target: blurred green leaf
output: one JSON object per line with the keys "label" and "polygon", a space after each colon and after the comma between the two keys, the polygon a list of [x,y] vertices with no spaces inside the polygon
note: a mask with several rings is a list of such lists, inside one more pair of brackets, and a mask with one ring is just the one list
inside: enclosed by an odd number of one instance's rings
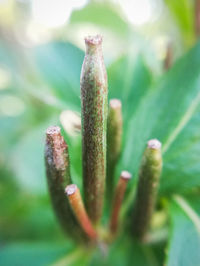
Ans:
{"label": "blurred green leaf", "polygon": [[167,255],[167,261],[166,265],[171,266],[190,266],[199,265],[200,257],[200,216],[193,210],[192,205],[187,202],[186,200],[179,196],[175,196],[173,200],[170,205],[171,225],[171,234],[169,242],[168,250]]}
{"label": "blurred green leaf", "polygon": [[[115,61],[109,66],[108,70],[109,94],[109,98],[117,98],[122,100],[123,108],[123,118],[125,124],[129,123],[129,117],[134,114],[142,99],[151,87],[154,78],[153,74],[149,68],[146,64],[143,57],[140,53],[139,55],[126,55],[121,57]],[[124,127],[126,131],[126,126],[124,126]]]}
{"label": "blurred green leaf", "polygon": [[34,59],[37,67],[38,71],[53,91],[56,96],[66,103],[66,106],[70,108],[75,110],[79,110],[80,106],[80,75],[84,54],[80,49],[69,43],[59,42],[53,42],[47,44],[36,47],[33,52]]}
{"label": "blurred green leaf", "polygon": [[190,0],[165,0],[166,3],[168,7],[175,19],[179,27],[183,37],[186,46],[190,46],[194,44],[195,38],[194,18],[194,1]]}
{"label": "blurred green leaf", "polygon": [[[157,138],[163,143],[163,148],[164,162],[165,164],[165,157],[173,147],[174,143],[181,135],[182,131],[188,127],[191,120],[198,121],[193,117],[197,115],[199,106],[200,98],[199,86],[200,78],[200,67],[198,59],[200,55],[200,44],[198,43],[190,52],[177,62],[177,63],[163,78],[159,83],[154,90],[150,90],[142,100],[140,105],[134,115],[132,117],[130,113],[129,123],[129,127],[125,135],[126,142],[122,158],[122,162],[123,168],[127,169],[133,173],[137,173],[138,168],[143,150],[148,139]],[[199,168],[194,171],[191,166],[187,164],[187,160],[190,160],[190,156],[194,156],[193,154],[197,149],[193,150],[191,146],[189,149],[190,138],[194,135],[189,130],[188,132],[187,140],[185,137],[186,144],[183,144],[188,146],[187,154],[185,156],[185,162],[181,162],[185,164],[185,168],[180,171],[187,171],[187,179],[192,183],[197,173],[199,174]],[[179,185],[177,188],[177,179],[174,183],[173,188],[176,191],[181,189],[183,185],[181,180],[179,180]],[[164,169],[162,178],[167,180],[168,177],[166,169],[171,166],[166,164]],[[173,165],[176,165],[176,158],[174,158]],[[177,175],[173,178],[175,179],[182,176]]]}
{"label": "blurred green leaf", "polygon": [[0,216],[0,240],[4,242],[13,241],[17,241],[20,239],[31,241],[29,240],[38,240],[38,239],[46,241],[47,239],[51,241],[59,240],[63,240],[65,236],[64,237],[63,233],[60,228],[52,209],[49,196],[47,195],[44,196],[34,195],[26,190],[21,186],[15,180],[12,172],[8,169],[1,167],[0,170],[1,174],[0,187],[1,209]]}
{"label": "blurred green leaf", "polygon": [[63,255],[67,253],[65,252],[72,252],[70,251],[74,248],[68,244],[67,246],[45,243],[36,242],[34,243],[28,243],[24,242],[26,243],[19,243],[7,245],[3,247],[1,247],[0,254],[0,261],[1,265],[8,266],[12,265],[15,266],[20,266],[25,265],[36,266],[34,265],[41,266],[46,266],[51,264],[55,262],[60,256],[65,256]]}
{"label": "blurred green leaf", "polygon": [[58,124],[58,117],[52,117],[52,119],[40,125],[22,136],[20,140],[13,146],[12,151],[12,155],[10,159],[10,164],[14,172],[18,182],[24,190],[30,193],[37,194],[42,194],[47,191],[46,184],[45,172],[44,161],[44,154],[45,136],[46,128],[51,125]]}
{"label": "blurred green leaf", "polygon": [[90,253],[91,252],[88,248],[86,251],[83,247],[79,248],[81,247],[74,249],[74,251],[73,251],[55,262],[55,263],[52,264],[52,266],[77,266],[82,265],[80,266],[85,266],[89,265],[89,261],[91,256]]}
{"label": "blurred green leaf", "polygon": [[[198,107],[187,124],[182,130],[173,143],[164,155],[163,176],[161,180],[161,193],[182,192],[187,192],[193,188],[200,186],[199,173],[200,169],[199,164],[200,138],[199,132],[200,118],[200,107],[198,103]],[[187,119],[187,116],[184,117]]]}
{"label": "blurred green leaf", "polygon": [[122,237],[119,239],[113,244],[109,245],[109,250],[108,257],[102,257],[102,254],[97,250],[92,260],[90,265],[93,266],[119,266],[123,265],[142,266],[157,266],[162,265],[162,261],[160,261],[160,257],[158,257],[154,249],[154,248],[147,246],[140,245],[139,243],[134,242],[126,236],[127,237]]}
{"label": "blurred green leaf", "polygon": [[71,24],[81,23],[83,26],[83,23],[91,23],[107,29],[105,30],[109,30],[121,36],[126,36],[129,32],[129,27],[127,23],[123,18],[119,12],[119,10],[117,6],[112,3],[107,2],[99,3],[91,1],[88,5],[83,8],[84,9],[74,11],[71,16],[70,21]]}

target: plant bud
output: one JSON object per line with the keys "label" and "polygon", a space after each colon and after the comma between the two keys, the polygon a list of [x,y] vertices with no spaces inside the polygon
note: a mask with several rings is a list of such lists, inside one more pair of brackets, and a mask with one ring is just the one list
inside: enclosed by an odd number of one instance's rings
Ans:
{"label": "plant bud", "polygon": [[149,141],[148,140],[148,144],[143,156],[142,163],[140,168],[138,184],[136,197],[133,214],[133,222],[132,227],[134,236],[141,240],[144,240],[146,233],[148,229],[153,212],[156,200],[157,192],[159,184],[162,167],[162,163],[161,144],[157,139],[153,139]]}
{"label": "plant bud", "polygon": [[86,206],[89,216],[94,223],[98,223],[102,213],[106,170],[106,140],[107,118],[107,76],[102,53],[102,37],[98,35],[97,36],[85,38],[86,52],[81,73],[81,94],[82,116],[82,151],[83,173],[84,194]]}

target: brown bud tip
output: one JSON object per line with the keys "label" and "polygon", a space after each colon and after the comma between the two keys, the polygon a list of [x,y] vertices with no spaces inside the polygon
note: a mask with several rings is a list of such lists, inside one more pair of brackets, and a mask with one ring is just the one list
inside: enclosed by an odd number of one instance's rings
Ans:
{"label": "brown bud tip", "polygon": [[51,126],[47,128],[46,133],[48,135],[56,135],[60,134],[61,129],[59,128],[61,127],[55,126]]}
{"label": "brown bud tip", "polygon": [[116,109],[114,108],[118,109],[116,108],[121,108],[121,101],[117,99],[111,99],[110,102],[110,107]]}
{"label": "brown bud tip", "polygon": [[157,150],[161,148],[162,145],[160,141],[156,139],[153,139],[149,140],[147,145],[148,147],[148,148]]}
{"label": "brown bud tip", "polygon": [[75,193],[77,189],[77,186],[74,184],[70,184],[72,185],[68,185],[65,189],[65,193],[69,196]]}
{"label": "brown bud tip", "polygon": [[97,35],[95,36],[89,36],[85,37],[85,43],[89,45],[97,45],[102,43],[102,36],[101,35]]}
{"label": "brown bud tip", "polygon": [[122,170],[121,175],[120,177],[126,180],[128,180],[133,176],[127,171],[123,171]]}

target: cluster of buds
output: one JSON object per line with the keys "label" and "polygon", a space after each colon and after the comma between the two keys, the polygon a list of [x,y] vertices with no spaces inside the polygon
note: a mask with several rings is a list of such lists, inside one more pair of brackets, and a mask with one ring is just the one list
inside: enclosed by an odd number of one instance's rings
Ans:
{"label": "cluster of buds", "polygon": [[[82,159],[83,187],[84,201],[76,184],[72,184],[70,172],[70,162],[67,144],[61,134],[60,128],[56,126],[52,126],[47,129],[46,134],[45,156],[47,180],[52,203],[56,215],[65,232],[75,240],[82,241],[89,241],[93,243],[106,242],[108,239],[113,240],[119,231],[120,226],[120,213],[127,185],[131,177],[130,173],[126,171],[122,171],[116,187],[114,180],[115,169],[119,159],[121,150],[122,134],[122,105],[120,100],[116,99],[111,99],[108,109],[107,97],[108,91],[106,71],[103,58],[102,47],[102,37],[98,35],[97,36],[85,38],[86,52],[81,73],[81,115],[82,121],[81,125],[82,137]],[[161,144],[158,140],[154,139],[149,141],[143,156],[139,174],[139,179],[135,202],[133,205],[132,230],[133,236],[141,240],[144,239],[148,229],[150,220],[154,209],[161,171],[162,165],[161,148]],[[111,209],[110,219],[106,237],[101,235],[100,224],[104,202],[104,194],[106,197],[108,205]]]}

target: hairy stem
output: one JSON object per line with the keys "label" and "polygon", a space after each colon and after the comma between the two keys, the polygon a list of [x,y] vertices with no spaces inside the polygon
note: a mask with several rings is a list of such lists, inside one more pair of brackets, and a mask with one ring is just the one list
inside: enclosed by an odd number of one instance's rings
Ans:
{"label": "hairy stem", "polygon": [[117,162],[119,158],[121,149],[122,133],[122,118],[121,105],[121,101],[117,99],[111,99],[109,104],[108,121],[107,142],[107,176],[106,180],[107,188],[107,196],[108,202],[110,202],[112,198],[114,182],[114,173]]}
{"label": "hairy stem", "polygon": [[67,199],[64,192],[65,186],[71,183],[70,170],[68,147],[64,139],[61,135],[59,126],[52,126],[47,129],[46,134],[45,154],[46,172],[48,186],[52,204],[56,215],[62,227],[67,234],[71,236],[75,239],[80,240],[85,238],[83,232],[79,226],[71,210]]}
{"label": "hairy stem", "polygon": [[83,172],[84,196],[87,210],[90,218],[96,225],[99,221],[102,213],[106,170],[106,138],[107,116],[107,76],[104,64],[101,43],[102,45],[102,37],[97,35],[98,36],[85,38],[86,48],[86,52],[82,68],[81,77],[81,93],[82,115],[82,150]]}
{"label": "hairy stem", "polygon": [[136,197],[133,214],[133,220],[132,227],[133,235],[141,241],[145,240],[145,237],[148,229],[155,205],[160,176],[161,175],[162,165],[161,144],[158,140],[154,139],[149,141],[146,149],[143,156],[142,163],[140,169],[138,185]]}

